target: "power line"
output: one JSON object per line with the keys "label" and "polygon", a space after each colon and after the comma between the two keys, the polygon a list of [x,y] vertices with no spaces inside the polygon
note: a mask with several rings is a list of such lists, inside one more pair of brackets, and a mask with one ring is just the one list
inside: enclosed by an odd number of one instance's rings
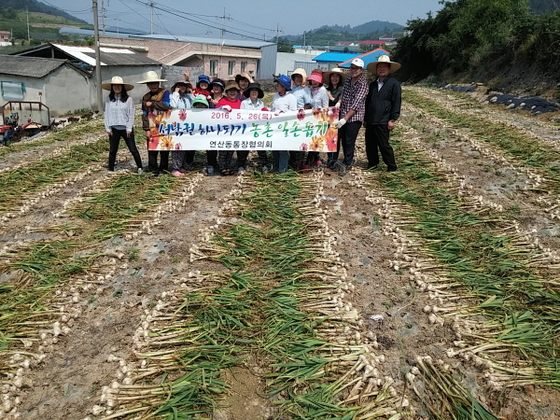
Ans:
{"label": "power line", "polygon": [[42,0],[41,2],[47,5],[55,8],[64,12],[69,13],[84,13],[86,12],[91,13],[92,9],[91,7],[86,9],[74,11],[72,10],[62,9],[62,8],[51,4],[46,1]]}
{"label": "power line", "polygon": [[[176,9],[163,7],[151,1],[149,3],[139,0],[119,0],[122,2],[136,2],[148,6],[153,4],[155,8],[169,14],[194,23],[198,25],[206,26],[219,31],[223,30],[228,33],[236,35],[245,38],[253,39],[261,41],[262,39],[259,33],[247,31],[224,24],[222,27],[218,26],[212,22],[203,21],[207,19],[199,19],[199,20],[188,17],[191,15]],[[223,17],[213,16],[216,18],[221,18]],[[229,28],[231,29],[224,29]]]}
{"label": "power line", "polygon": [[158,14],[156,12],[156,17],[163,26],[164,24],[165,30],[166,32],[177,40],[177,37],[170,32],[165,25],[161,20]]}
{"label": "power line", "polygon": [[[126,4],[123,3],[126,3],[122,0],[120,0],[123,5],[132,11],[136,14],[141,18],[147,21],[148,22],[150,22],[149,19],[146,18],[137,11],[131,7]],[[165,29],[158,26],[160,25],[156,25],[159,29],[163,30]]]}
{"label": "power line", "polygon": [[[261,27],[246,23],[243,22],[232,18],[230,18],[230,20],[241,23],[246,26],[249,26],[254,28],[263,30],[271,32],[276,32],[276,29],[272,29],[266,28]],[[283,32],[282,30],[281,32]]]}

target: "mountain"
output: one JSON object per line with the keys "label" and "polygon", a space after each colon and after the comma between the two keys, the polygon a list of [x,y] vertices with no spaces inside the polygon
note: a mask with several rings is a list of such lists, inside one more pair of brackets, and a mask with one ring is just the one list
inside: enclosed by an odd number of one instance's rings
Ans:
{"label": "mountain", "polygon": [[61,9],[51,6],[45,4],[41,2],[34,0],[2,0],[0,3],[0,11],[5,11],[9,9],[20,10],[24,11],[27,9],[28,12],[36,12],[54,16],[59,16],[72,21],[87,24],[89,24],[85,21],[77,18],[67,13]]}
{"label": "mountain", "polygon": [[404,27],[396,23],[374,20],[354,27],[347,25],[343,26],[339,25],[325,25],[319,28],[308,31],[303,35],[289,35],[282,37],[282,41],[289,44],[322,45],[332,45],[337,41],[355,41],[375,39],[387,33],[402,32]]}
{"label": "mountain", "polygon": [[351,28],[348,32],[352,34],[367,34],[379,32],[397,32],[403,30],[403,26],[396,23],[386,21],[382,21],[374,20]]}

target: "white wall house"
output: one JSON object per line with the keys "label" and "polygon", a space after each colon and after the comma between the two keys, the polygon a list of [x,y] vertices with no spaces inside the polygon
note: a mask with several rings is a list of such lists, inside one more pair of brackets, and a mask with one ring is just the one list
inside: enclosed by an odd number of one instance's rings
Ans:
{"label": "white wall house", "polygon": [[66,60],[2,55],[0,59],[0,107],[10,101],[20,101],[43,102],[50,110],[52,118],[78,109],[92,109],[95,104],[95,87],[91,75],[86,71],[72,64]]}

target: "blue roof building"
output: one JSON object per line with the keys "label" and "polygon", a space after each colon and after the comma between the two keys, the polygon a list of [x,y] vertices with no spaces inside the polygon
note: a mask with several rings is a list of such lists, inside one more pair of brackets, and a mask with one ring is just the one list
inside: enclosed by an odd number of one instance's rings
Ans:
{"label": "blue roof building", "polygon": [[339,62],[338,66],[341,68],[349,68],[352,60],[355,58],[359,58],[363,60],[366,69],[369,63],[378,61],[379,56],[384,55],[391,55],[388,51],[382,48],[379,48],[361,55],[357,55],[342,62]]}
{"label": "blue roof building", "polygon": [[313,61],[317,62],[318,64],[322,64],[321,68],[323,67],[327,68],[336,67],[338,64],[349,60],[350,62],[354,58],[358,57],[360,54],[347,53],[333,52],[325,52],[313,58]]}

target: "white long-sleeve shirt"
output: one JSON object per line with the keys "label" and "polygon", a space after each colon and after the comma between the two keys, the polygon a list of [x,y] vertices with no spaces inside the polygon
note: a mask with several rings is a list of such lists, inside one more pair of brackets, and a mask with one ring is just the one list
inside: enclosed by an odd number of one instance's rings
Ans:
{"label": "white long-sleeve shirt", "polygon": [[262,100],[258,99],[254,102],[249,98],[244,99],[241,104],[241,109],[254,110],[258,110],[258,111],[262,110],[263,107],[264,109],[264,104]]}
{"label": "white long-sleeve shirt", "polygon": [[303,109],[305,104],[311,103],[311,94],[309,88],[305,86],[293,86],[291,92],[294,96],[296,99],[297,105],[297,109]]}
{"label": "white long-sleeve shirt", "polygon": [[326,88],[324,86],[320,86],[318,89],[312,88],[310,89],[312,97],[311,104],[313,108],[328,108],[329,100]]}
{"label": "white long-sleeve shirt", "polygon": [[174,92],[171,94],[170,101],[170,106],[174,109],[191,109],[194,98],[191,94],[185,94],[182,98],[178,92]]}
{"label": "white long-sleeve shirt", "polygon": [[275,95],[273,99],[271,110],[272,112],[279,111],[283,112],[290,111],[296,111],[298,110],[296,97],[290,92],[287,92],[285,95],[281,96],[277,93]]}
{"label": "white long-sleeve shirt", "polygon": [[115,97],[115,101],[111,101],[109,97],[107,97],[105,104],[104,122],[106,132],[112,131],[112,127],[119,129],[125,128],[127,132],[131,132],[133,127],[135,114],[134,111],[134,104],[132,99],[129,95],[126,102],[122,102],[119,97]]}

